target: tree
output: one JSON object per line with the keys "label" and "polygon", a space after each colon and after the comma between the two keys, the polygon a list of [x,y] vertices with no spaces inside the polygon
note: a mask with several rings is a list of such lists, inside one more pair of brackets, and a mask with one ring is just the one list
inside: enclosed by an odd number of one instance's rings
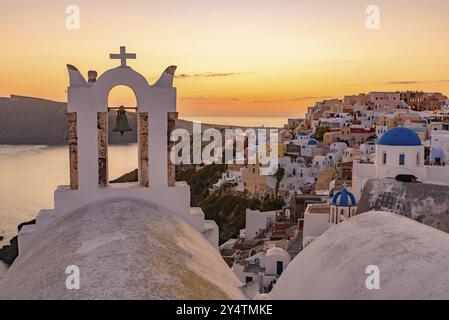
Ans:
{"label": "tree", "polygon": [[281,167],[278,167],[276,174],[275,172],[276,183],[275,190],[276,196],[278,195],[278,191],[279,189],[280,183],[283,179],[285,176],[285,169]]}
{"label": "tree", "polygon": [[328,132],[329,131],[327,127],[323,126],[322,127],[321,121],[319,121],[316,129],[313,135],[313,139],[314,137],[316,140],[323,141],[324,134]]}

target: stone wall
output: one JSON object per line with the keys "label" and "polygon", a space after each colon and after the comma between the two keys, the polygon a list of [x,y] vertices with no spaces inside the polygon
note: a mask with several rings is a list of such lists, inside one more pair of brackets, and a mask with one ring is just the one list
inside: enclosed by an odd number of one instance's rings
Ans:
{"label": "stone wall", "polygon": [[329,188],[329,185],[331,181],[335,179],[336,175],[336,171],[333,167],[329,167],[318,173],[317,176],[316,190],[325,190]]}
{"label": "stone wall", "polygon": [[139,118],[138,116],[139,122],[139,153],[140,151],[139,158],[139,180],[140,186],[145,187],[149,187],[149,174],[148,170],[149,166],[149,156],[148,152],[149,134],[149,116],[147,112],[142,112],[144,113],[139,113]]}
{"label": "stone wall", "polygon": [[168,141],[167,148],[168,153],[167,155],[168,177],[168,186],[171,187],[175,186],[175,180],[176,182],[175,173],[175,166],[172,162],[170,157],[170,153],[175,144],[176,143],[171,141],[171,135],[174,130],[175,130],[176,126],[176,122],[178,118],[178,113],[176,112],[170,112],[169,114],[168,112],[167,141]]}
{"label": "stone wall", "polygon": [[68,127],[68,135],[67,142],[69,146],[69,156],[70,178],[70,187],[73,191],[78,189],[78,161],[77,126],[77,113],[67,113]]}
{"label": "stone wall", "polygon": [[107,166],[108,158],[108,145],[107,138],[108,140],[107,129],[107,112],[98,113],[98,156],[99,178],[99,186],[104,187],[108,185],[108,170]]}

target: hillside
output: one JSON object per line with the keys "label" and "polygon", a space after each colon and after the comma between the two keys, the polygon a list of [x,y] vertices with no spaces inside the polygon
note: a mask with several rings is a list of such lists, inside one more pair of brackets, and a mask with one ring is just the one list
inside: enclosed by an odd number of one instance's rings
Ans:
{"label": "hillside", "polygon": [[197,207],[201,207],[205,214],[207,219],[214,220],[219,227],[220,244],[232,238],[238,237],[240,229],[245,228],[246,213],[246,209],[266,211],[282,209],[282,201],[270,200],[261,201],[258,199],[254,198],[248,193],[237,192],[233,191],[231,187],[226,187],[213,194],[209,194],[209,188],[218,181],[225,169],[225,165],[213,165],[205,167],[198,171],[193,168],[177,168],[177,181],[185,181],[190,185],[191,191],[191,205]]}

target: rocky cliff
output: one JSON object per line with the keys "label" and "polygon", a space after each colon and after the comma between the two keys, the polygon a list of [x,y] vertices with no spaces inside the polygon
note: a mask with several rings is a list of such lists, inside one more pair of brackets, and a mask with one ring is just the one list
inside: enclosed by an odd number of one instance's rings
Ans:
{"label": "rocky cliff", "polygon": [[[57,102],[43,99],[19,96],[13,96],[9,98],[0,98],[0,144],[31,144],[54,145],[62,145],[66,143],[68,128],[66,113],[67,111],[67,104],[62,102]],[[109,131],[110,143],[114,144],[129,143],[137,142],[136,118],[135,113],[131,112],[127,113],[130,125],[133,131],[128,133],[121,137],[119,133],[113,133],[112,131],[116,116],[115,112],[109,112]]]}
{"label": "rocky cliff", "polygon": [[449,187],[447,186],[417,183],[407,183],[389,179],[374,179],[368,180],[364,188],[357,212],[361,213],[373,210],[379,210],[391,212],[402,215],[449,233]]}
{"label": "rocky cliff", "polygon": [[[16,235],[14,238],[10,240],[10,244],[2,247],[1,249],[0,247],[0,261],[4,261],[7,265],[11,265],[14,262],[18,255],[18,238]],[[35,224],[37,222],[34,220],[31,221],[23,223],[18,226],[18,231],[20,231],[21,230],[23,226]]]}

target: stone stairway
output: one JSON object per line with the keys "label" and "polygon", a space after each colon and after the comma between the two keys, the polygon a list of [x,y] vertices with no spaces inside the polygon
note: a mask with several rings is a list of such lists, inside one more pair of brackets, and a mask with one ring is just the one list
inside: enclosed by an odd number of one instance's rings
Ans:
{"label": "stone stairway", "polygon": [[287,250],[287,252],[291,255],[289,256],[293,259],[303,250],[302,241],[302,236],[303,235],[299,234],[298,235],[290,244]]}

